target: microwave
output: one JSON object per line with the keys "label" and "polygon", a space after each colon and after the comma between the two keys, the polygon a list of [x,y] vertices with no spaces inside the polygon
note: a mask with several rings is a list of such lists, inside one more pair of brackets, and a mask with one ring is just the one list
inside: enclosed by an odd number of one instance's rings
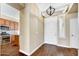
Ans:
{"label": "microwave", "polygon": [[0,30],[9,30],[9,27],[7,26],[0,26]]}

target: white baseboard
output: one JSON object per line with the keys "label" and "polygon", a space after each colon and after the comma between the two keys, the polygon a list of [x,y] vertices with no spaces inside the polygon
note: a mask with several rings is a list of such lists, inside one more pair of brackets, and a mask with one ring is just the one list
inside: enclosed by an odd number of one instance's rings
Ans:
{"label": "white baseboard", "polygon": [[69,48],[73,48],[72,47],[64,45],[57,44],[57,46]]}
{"label": "white baseboard", "polygon": [[26,55],[30,56],[30,54],[25,52],[24,51],[20,49],[19,52],[20,52]]}
{"label": "white baseboard", "polygon": [[27,53],[22,50],[19,50],[20,52],[26,55],[30,56],[37,50],[45,43],[43,43],[41,44],[30,53]]}
{"label": "white baseboard", "polygon": [[62,47],[70,48],[72,47],[68,46],[57,44],[53,44],[48,42],[44,42],[44,43],[54,45]]}
{"label": "white baseboard", "polygon": [[57,43],[56,43],[44,42],[44,44],[46,44],[57,45]]}
{"label": "white baseboard", "polygon": [[43,43],[54,45],[67,48],[74,48],[79,49],[79,48],[75,47],[67,46],[65,45],[55,44],[47,42],[45,42]]}
{"label": "white baseboard", "polygon": [[45,43],[41,43],[38,47],[33,50],[30,54],[31,55],[43,45]]}

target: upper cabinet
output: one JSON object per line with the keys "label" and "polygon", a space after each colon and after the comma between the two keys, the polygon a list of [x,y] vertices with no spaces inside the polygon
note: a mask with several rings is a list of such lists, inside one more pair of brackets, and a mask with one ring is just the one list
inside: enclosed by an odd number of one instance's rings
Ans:
{"label": "upper cabinet", "polygon": [[19,24],[20,23],[15,22],[14,24],[15,30],[18,30]]}
{"label": "upper cabinet", "polygon": [[4,25],[9,27],[10,25],[10,21],[8,20],[4,20],[5,24]]}
{"label": "upper cabinet", "polygon": [[15,29],[14,24],[14,22],[10,21],[10,29],[13,30]]}
{"label": "upper cabinet", "polygon": [[5,23],[6,22],[2,19],[0,19],[0,25],[4,25]]}
{"label": "upper cabinet", "polygon": [[20,18],[20,11],[17,9],[6,3],[1,3],[0,6],[0,26],[3,25],[1,26],[6,26],[10,27],[10,30],[18,30],[18,25]]}
{"label": "upper cabinet", "polygon": [[0,26],[7,26],[11,29],[9,30],[18,30],[19,24],[19,22],[9,21],[11,20],[1,19],[0,17]]}

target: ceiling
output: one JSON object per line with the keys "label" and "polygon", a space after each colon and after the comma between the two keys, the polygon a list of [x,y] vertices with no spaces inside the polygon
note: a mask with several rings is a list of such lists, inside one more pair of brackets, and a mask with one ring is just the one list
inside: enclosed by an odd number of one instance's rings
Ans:
{"label": "ceiling", "polygon": [[[52,15],[56,15],[67,12],[67,10],[72,3],[36,3],[37,7],[38,6],[40,12],[40,16],[42,11],[43,13],[44,11],[43,15],[48,16],[46,13],[47,12],[44,12],[48,7],[49,9],[50,4],[54,9],[55,7],[55,13]],[[25,7],[25,3],[6,3],[13,7],[19,10],[23,9]],[[78,11],[75,9],[78,9],[78,7],[76,3],[73,4],[73,9],[70,10],[70,13]]]}
{"label": "ceiling", "polygon": [[70,4],[71,3],[50,3],[52,4],[48,3],[38,3],[37,5],[41,12],[43,12],[43,15],[47,16],[48,15],[44,12],[48,7],[49,9],[50,4],[54,9],[55,7],[55,11],[54,15],[55,15],[65,12],[68,7]]}
{"label": "ceiling", "polygon": [[60,9],[62,9],[69,5],[69,3],[50,3],[52,4],[48,3],[39,3],[37,4],[40,10],[41,11],[45,11],[50,5],[57,10]]}
{"label": "ceiling", "polygon": [[19,10],[23,9],[25,5],[24,3],[6,3],[9,5]]}
{"label": "ceiling", "polygon": [[[55,11],[59,10],[63,10],[70,4],[68,3],[50,3],[52,4],[48,3],[36,3],[36,4],[40,10],[41,11],[45,11],[50,5],[54,8],[57,10]],[[12,7],[16,7],[15,8],[20,10],[20,9],[24,8],[25,4],[26,3],[6,3],[12,6]]]}

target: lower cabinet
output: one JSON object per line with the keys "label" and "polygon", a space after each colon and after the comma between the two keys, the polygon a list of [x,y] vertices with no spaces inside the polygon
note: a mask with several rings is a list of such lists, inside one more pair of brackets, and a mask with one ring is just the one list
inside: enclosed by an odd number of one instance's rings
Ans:
{"label": "lower cabinet", "polygon": [[11,44],[15,46],[19,46],[19,35],[11,35]]}

